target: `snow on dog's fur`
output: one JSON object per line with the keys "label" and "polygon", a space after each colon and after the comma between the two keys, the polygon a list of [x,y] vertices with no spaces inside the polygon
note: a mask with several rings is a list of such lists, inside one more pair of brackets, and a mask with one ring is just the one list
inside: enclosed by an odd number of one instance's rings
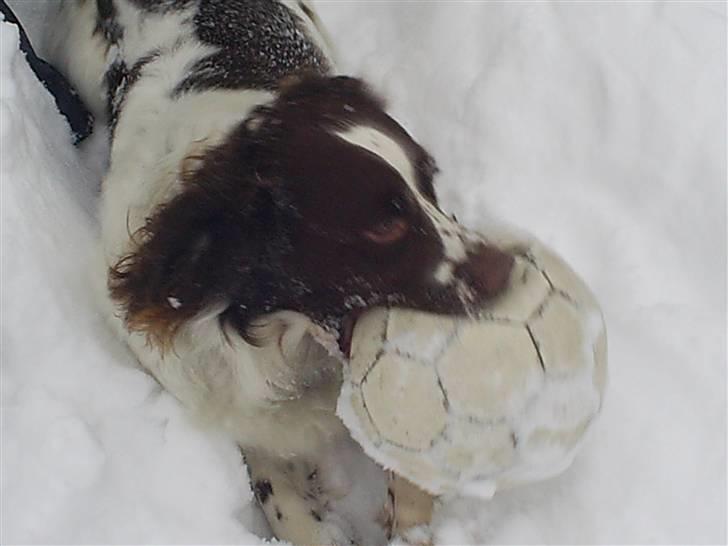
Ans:
{"label": "snow on dog's fur", "polygon": [[[64,5],[54,48],[69,54],[58,61],[96,114],[110,124],[111,162],[102,186],[101,211],[105,310],[148,371],[195,413],[231,431],[245,453],[257,496],[277,537],[301,543],[383,542],[393,525],[386,475],[360,453],[333,412],[340,379],[340,360],[346,356],[349,335],[358,314],[369,306],[390,304],[443,313],[466,313],[505,286],[513,259],[462,228],[439,209],[433,185],[436,166],[430,155],[385,111],[383,101],[358,79],[335,75],[326,37],[309,5],[303,2],[184,0],[75,0]],[[341,465],[357,458],[356,481]],[[367,499],[351,509],[351,497]]]}

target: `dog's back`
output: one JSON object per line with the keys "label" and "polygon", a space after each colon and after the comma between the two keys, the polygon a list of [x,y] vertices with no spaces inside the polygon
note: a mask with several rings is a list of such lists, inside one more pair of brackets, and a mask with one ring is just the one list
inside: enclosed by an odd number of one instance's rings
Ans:
{"label": "dog's back", "polygon": [[333,69],[331,50],[325,31],[308,1],[279,0],[70,0],[63,3],[49,50],[55,54],[54,63],[78,85],[81,96],[96,115],[113,121],[126,95],[146,65],[164,79],[171,99],[191,90],[216,89],[273,89],[288,75],[305,71],[328,73]]}

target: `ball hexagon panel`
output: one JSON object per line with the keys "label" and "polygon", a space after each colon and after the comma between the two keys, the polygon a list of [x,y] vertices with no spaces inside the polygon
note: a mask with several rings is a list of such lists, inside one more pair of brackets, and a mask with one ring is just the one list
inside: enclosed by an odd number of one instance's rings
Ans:
{"label": "ball hexagon panel", "polygon": [[445,435],[447,440],[442,442],[442,459],[447,467],[459,475],[466,474],[472,474],[474,468],[477,472],[480,476],[502,471],[513,463],[516,453],[513,431],[507,423],[498,423],[490,425],[469,422],[465,419],[456,419],[448,425]]}
{"label": "ball hexagon panel", "polygon": [[501,320],[511,322],[525,322],[540,306],[551,290],[551,286],[542,272],[525,258],[516,255],[514,266],[510,276],[508,291],[487,304],[482,313],[483,319]]}
{"label": "ball hexagon panel", "polygon": [[439,387],[437,375],[431,366],[424,366],[406,357],[386,352],[377,361],[365,378],[362,384],[362,395],[373,424],[383,439],[396,445],[415,450],[426,450],[446,427],[447,417],[443,394]]}
{"label": "ball hexagon panel", "polygon": [[427,314],[407,309],[400,309],[395,313],[390,313],[386,328],[387,351],[392,351],[409,356],[414,359],[426,363],[432,363],[443,351],[456,331],[456,324],[451,317],[432,314]]}
{"label": "ball hexagon panel", "polygon": [[382,442],[379,432],[372,421],[368,410],[366,407],[361,389],[353,389],[351,393],[350,407],[353,411],[360,428],[362,432],[370,442],[379,447]]}
{"label": "ball hexagon panel", "polygon": [[493,322],[485,323],[463,323],[448,349],[438,362],[437,369],[451,409],[458,414],[486,421],[495,421],[519,410],[535,392],[543,379],[541,365],[537,351],[525,326]]}
{"label": "ball hexagon panel", "polygon": [[356,326],[355,334],[352,338],[350,356],[350,364],[351,380],[358,385],[364,378],[374,364],[378,355],[382,350],[386,335],[387,319],[390,310],[383,308],[375,308],[363,314],[359,319]]}
{"label": "ball hexagon panel", "polygon": [[558,294],[554,294],[546,303],[541,312],[528,323],[529,328],[537,345],[547,375],[572,374],[587,366],[591,366],[593,361],[594,340],[590,338],[590,333],[586,331],[586,326],[583,314],[576,308],[574,304]]}
{"label": "ball hexagon panel", "polygon": [[452,483],[456,476],[443,467],[440,461],[432,457],[426,452],[413,452],[384,442],[378,449],[384,454],[383,466],[389,466],[386,461],[397,461],[396,471],[401,475],[420,487],[435,494],[439,494],[448,489],[447,484]]}
{"label": "ball hexagon panel", "polygon": [[566,293],[574,301],[581,307],[597,308],[597,306],[593,295],[580,278],[563,260],[548,249],[542,246],[534,246],[531,251],[532,256],[540,269],[545,272],[546,277],[555,290]]}

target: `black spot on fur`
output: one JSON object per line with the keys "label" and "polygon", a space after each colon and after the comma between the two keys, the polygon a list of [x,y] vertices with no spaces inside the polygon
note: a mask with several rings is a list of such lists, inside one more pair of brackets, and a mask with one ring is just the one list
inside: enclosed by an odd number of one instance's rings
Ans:
{"label": "black spot on fur", "polygon": [[312,516],[317,522],[321,522],[322,520],[322,519],[321,515],[314,510],[311,510],[311,514]]}
{"label": "black spot on fur", "polygon": [[108,42],[114,44],[121,40],[123,36],[123,30],[116,20],[116,8],[112,0],[97,0],[97,21],[94,33],[101,33]]}
{"label": "black spot on fur", "polygon": [[282,520],[283,516],[278,506],[275,507],[275,512],[277,520]]}
{"label": "black spot on fur", "polygon": [[328,73],[330,68],[323,54],[304,32],[301,20],[283,4],[269,0],[202,0],[194,18],[195,32],[202,43],[220,48],[220,50],[198,61],[192,68],[190,75],[179,84],[174,93],[176,95],[193,90],[197,91],[212,88],[224,88],[231,89],[244,88],[275,89],[284,77],[306,71],[322,74]]}
{"label": "black spot on fur", "polygon": [[129,92],[133,86],[138,80],[144,67],[158,57],[158,52],[153,52],[142,57],[129,69],[123,61],[118,61],[112,64],[106,74],[107,98],[107,113],[111,134],[113,136],[117,122]]}
{"label": "black spot on fur", "polygon": [[263,504],[267,501],[269,497],[274,495],[272,484],[267,480],[257,480],[254,485],[254,493],[259,503]]}
{"label": "black spot on fur", "polygon": [[116,117],[118,110],[115,104],[117,93],[122,87],[128,72],[126,64],[120,60],[111,64],[105,75],[105,82],[107,90],[107,115],[110,121],[112,128],[115,125]]}
{"label": "black spot on fur", "polygon": [[164,13],[178,11],[188,8],[196,0],[128,0],[135,6],[146,11],[157,13]]}

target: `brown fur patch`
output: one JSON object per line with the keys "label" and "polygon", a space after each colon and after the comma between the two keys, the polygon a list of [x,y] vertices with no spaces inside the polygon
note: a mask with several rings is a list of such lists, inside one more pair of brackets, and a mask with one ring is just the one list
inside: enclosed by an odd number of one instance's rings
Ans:
{"label": "brown fur patch", "polygon": [[[392,304],[435,312],[467,313],[454,288],[434,282],[433,272],[443,259],[443,244],[431,221],[398,173],[378,156],[338,138],[331,131],[358,124],[374,127],[386,133],[403,148],[418,173],[420,190],[436,204],[432,181],[436,167],[430,156],[383,110],[383,103],[359,80],[343,77],[330,78],[311,75],[287,81],[277,101],[254,112],[217,145],[208,148],[201,142],[181,164],[183,192],[156,210],[133,238],[136,247],[109,270],[109,288],[112,298],[122,307],[128,328],[146,333],[151,343],[167,349],[184,324],[207,308],[223,305],[219,319],[252,343],[256,343],[254,324],[259,317],[282,309],[301,312],[322,326],[340,329],[343,318],[356,310],[375,305]],[[383,245],[366,235],[381,225],[407,225],[402,236]],[[479,262],[476,270],[490,266]],[[476,279],[478,271],[468,271]]]}

